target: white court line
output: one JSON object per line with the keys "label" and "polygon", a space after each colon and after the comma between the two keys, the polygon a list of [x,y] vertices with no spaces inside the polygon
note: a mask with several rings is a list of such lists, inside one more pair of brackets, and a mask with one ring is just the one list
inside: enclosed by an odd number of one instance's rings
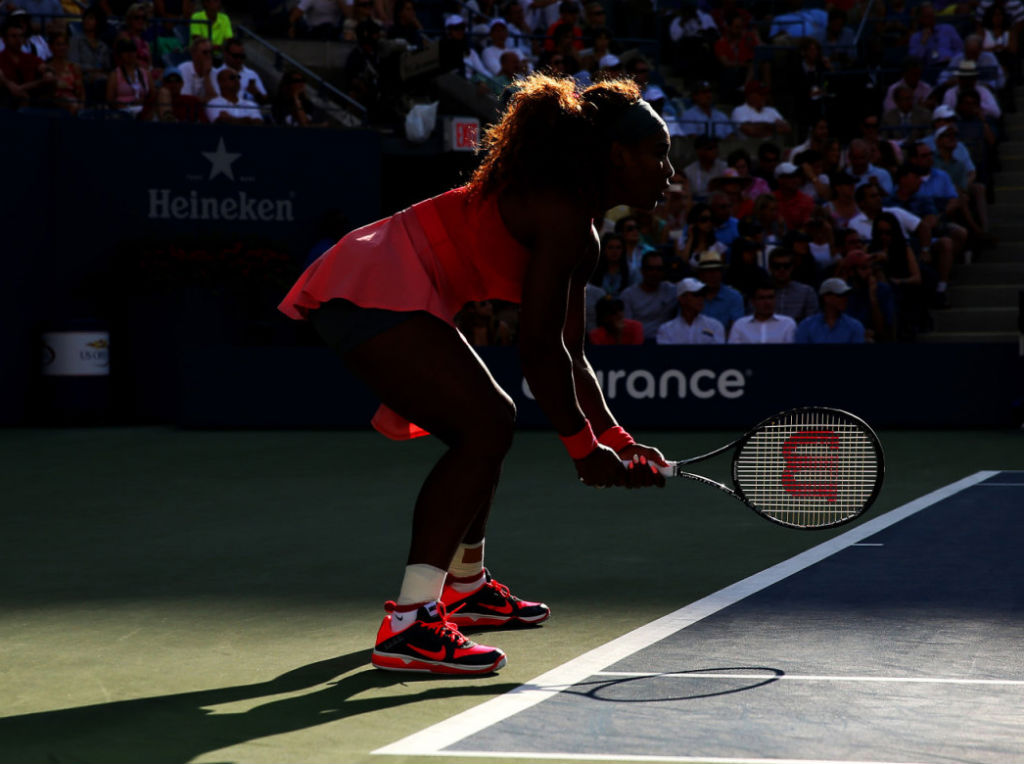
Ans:
{"label": "white court line", "polygon": [[809,675],[758,673],[720,673],[688,672],[636,672],[602,671],[594,675],[596,676],[643,678],[722,679],[807,681],[808,682],[848,682],[913,683],[964,685],[1024,686],[1024,680],[982,679],[972,679],[945,677],[898,677],[831,675]]}
{"label": "white court line", "polygon": [[501,752],[479,751],[447,751],[442,754],[447,757],[484,758],[514,758],[567,761],[622,762],[649,762],[661,764],[916,764],[911,762],[854,761],[846,760],[755,758],[671,756],[567,753]]}
{"label": "white court line", "polygon": [[[519,712],[531,707],[619,661],[683,629],[869,537],[949,497],[996,475],[999,471],[980,471],[852,528],[840,535],[630,632],[559,666],[508,692],[372,752],[381,755],[432,755],[455,756],[458,752],[444,749]],[[615,759],[685,762],[685,758],[636,758],[616,756]]]}

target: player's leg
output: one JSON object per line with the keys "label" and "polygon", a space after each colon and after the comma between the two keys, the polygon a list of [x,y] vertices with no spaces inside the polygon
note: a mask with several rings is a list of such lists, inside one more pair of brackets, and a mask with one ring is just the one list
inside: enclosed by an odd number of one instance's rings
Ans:
{"label": "player's leg", "polygon": [[379,634],[373,662],[382,668],[453,673],[487,673],[505,664],[502,651],[471,643],[448,626],[443,612],[438,613],[434,601],[439,601],[448,566],[471,526],[481,535],[503,462],[512,439],[515,411],[511,399],[501,390],[483,364],[452,326],[421,312],[362,343],[345,354],[346,365],[394,411],[431,432],[448,446],[423,484],[416,503],[407,569],[398,602],[393,604]]}

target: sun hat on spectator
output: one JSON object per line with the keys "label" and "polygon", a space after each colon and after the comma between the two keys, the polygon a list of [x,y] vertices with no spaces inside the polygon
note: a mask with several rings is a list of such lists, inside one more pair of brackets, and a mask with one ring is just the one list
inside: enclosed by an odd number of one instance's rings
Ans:
{"label": "sun hat on spectator", "polygon": [[935,108],[932,113],[932,120],[947,119],[954,119],[956,116],[954,109],[950,106],[946,104],[941,104]]}
{"label": "sun hat on spectator", "polygon": [[969,59],[962,59],[958,66],[955,73],[957,77],[975,77],[979,76],[979,72],[977,62]]}
{"label": "sun hat on spectator", "polygon": [[465,19],[461,16],[457,14],[452,14],[447,16],[445,20],[445,27],[465,26],[466,22]]}
{"label": "sun hat on spectator", "polygon": [[845,295],[852,289],[844,279],[836,277],[832,277],[824,280],[819,288],[819,295],[823,296],[828,294],[841,295]]}
{"label": "sun hat on spectator", "polygon": [[493,30],[497,26],[501,25],[502,26],[508,27],[508,22],[504,18],[500,17],[494,17],[490,22],[488,26],[488,30]]}
{"label": "sun hat on spectator", "polygon": [[678,282],[676,289],[677,297],[688,293],[699,294],[706,293],[707,285],[695,278],[691,277],[687,277]]}
{"label": "sun hat on spectator", "polygon": [[937,129],[935,133],[935,137],[937,138],[948,132],[952,132],[954,134],[959,134],[956,125],[952,124],[948,124],[942,126]]}
{"label": "sun hat on spectator", "polygon": [[712,249],[701,252],[697,259],[697,270],[723,269],[725,265],[724,259],[721,253]]}

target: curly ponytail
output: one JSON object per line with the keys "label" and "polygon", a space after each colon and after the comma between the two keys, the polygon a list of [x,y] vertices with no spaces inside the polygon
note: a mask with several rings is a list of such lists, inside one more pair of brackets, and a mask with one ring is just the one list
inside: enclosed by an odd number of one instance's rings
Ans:
{"label": "curly ponytail", "polygon": [[468,183],[471,192],[486,195],[504,187],[525,188],[553,188],[588,197],[601,192],[610,143],[616,137],[614,127],[629,108],[640,102],[640,88],[630,79],[608,79],[577,92],[575,80],[535,72],[520,81],[501,120],[488,128],[482,137],[480,150],[484,157]]}

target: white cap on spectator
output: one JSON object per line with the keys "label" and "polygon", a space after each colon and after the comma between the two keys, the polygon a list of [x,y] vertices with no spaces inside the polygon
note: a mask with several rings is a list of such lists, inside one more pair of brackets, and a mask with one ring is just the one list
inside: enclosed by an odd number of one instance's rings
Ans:
{"label": "white cap on spectator", "polygon": [[956,126],[952,124],[948,124],[939,128],[935,133],[935,137],[937,138],[943,135],[944,133],[952,131],[954,133],[958,132]]}
{"label": "white cap on spectator", "polygon": [[932,120],[945,119],[953,119],[956,115],[952,107],[946,104],[941,104],[933,110],[932,116]]}
{"label": "white cap on spectator", "polygon": [[643,99],[649,102],[652,102],[666,99],[666,94],[658,85],[648,85],[644,92]]}
{"label": "white cap on spectator", "polygon": [[465,25],[466,23],[465,19],[461,16],[457,14],[453,14],[448,16],[445,20],[445,26],[448,27],[454,26]]}
{"label": "white cap on spectator", "polygon": [[693,277],[687,277],[678,282],[676,291],[678,296],[688,293],[700,294],[707,289],[707,285],[703,282]]}
{"label": "white cap on spectator", "polygon": [[613,54],[605,54],[600,60],[598,65],[602,68],[609,68],[617,66],[620,64],[620,59]]}
{"label": "white cap on spectator", "polygon": [[505,26],[507,29],[508,23],[504,18],[500,17],[495,17],[489,22],[488,29],[490,30],[499,25]]}
{"label": "white cap on spectator", "polygon": [[799,172],[799,168],[794,164],[790,162],[781,162],[776,167],[774,171],[775,177],[779,177],[796,174]]}
{"label": "white cap on spectator", "polygon": [[819,288],[819,295],[825,295],[830,294],[843,295],[851,291],[851,287],[843,278],[833,277],[824,280]]}

